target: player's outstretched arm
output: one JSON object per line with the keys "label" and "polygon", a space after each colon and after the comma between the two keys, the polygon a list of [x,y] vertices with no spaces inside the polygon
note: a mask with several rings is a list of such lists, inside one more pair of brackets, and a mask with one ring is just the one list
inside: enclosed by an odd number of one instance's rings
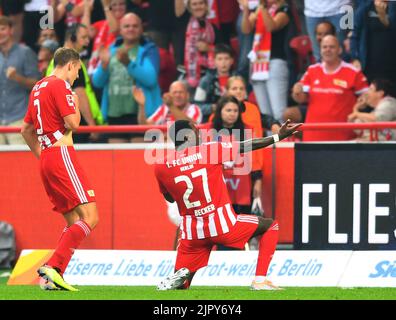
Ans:
{"label": "player's outstretched arm", "polygon": [[240,144],[240,153],[244,153],[255,150],[259,149],[264,148],[272,144],[282,140],[298,132],[297,130],[303,123],[291,124],[289,119],[284,123],[283,123],[279,131],[279,133],[268,137],[260,138],[256,138],[243,141]]}

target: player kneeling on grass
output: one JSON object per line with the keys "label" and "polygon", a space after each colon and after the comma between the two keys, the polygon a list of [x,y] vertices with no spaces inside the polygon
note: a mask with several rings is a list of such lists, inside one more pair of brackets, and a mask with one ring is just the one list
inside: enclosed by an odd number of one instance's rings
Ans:
{"label": "player kneeling on grass", "polygon": [[54,289],[59,289],[71,291],[79,291],[63,280],[63,274],[74,252],[79,246],[83,239],[87,237],[98,222],[98,214],[95,199],[95,195],[77,160],[76,153],[73,146],[72,132],[78,128],[81,118],[77,99],[71,90],[71,87],[78,76],[78,72],[81,67],[79,54],[72,49],[60,48],[54,54],[54,70],[51,76],[41,79],[34,87],[31,92],[27,111],[21,133],[29,147],[36,157],[40,159],[40,171],[43,183],[50,200],[54,205],[54,210],[63,214],[67,224],[50,259],[38,271],[44,289],[51,289],[51,283],[55,284]]}
{"label": "player kneeling on grass", "polygon": [[155,164],[155,173],[161,191],[167,201],[172,202],[176,201],[182,220],[180,225],[181,237],[177,250],[175,273],[162,281],[158,286],[157,290],[185,289],[189,287],[193,277],[197,270],[207,265],[212,247],[217,244],[243,249],[246,242],[253,237],[261,235],[256,271],[256,276],[251,285],[252,290],[275,290],[279,289],[266,278],[267,270],[277,245],[279,227],[277,221],[253,215],[242,214],[236,215],[232,207],[225,182],[223,178],[222,163],[229,161],[233,161],[238,152],[244,153],[263,148],[288,137],[296,133],[301,124],[290,124],[290,120],[285,121],[278,134],[269,137],[252,139],[233,143],[200,143],[200,136],[198,130],[192,122],[187,120],[178,120],[169,128],[169,134],[175,145],[175,150],[169,151],[165,157]]}

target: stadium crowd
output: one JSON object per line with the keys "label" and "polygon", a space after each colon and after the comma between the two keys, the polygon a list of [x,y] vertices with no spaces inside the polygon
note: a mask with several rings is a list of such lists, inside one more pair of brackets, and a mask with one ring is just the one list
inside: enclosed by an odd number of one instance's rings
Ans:
{"label": "stadium crowd", "polygon": [[[295,122],[315,123],[320,122],[367,122],[396,120],[396,2],[380,0],[133,0],[0,0],[0,126],[21,126],[27,108],[28,96],[36,81],[52,72],[54,51],[61,46],[72,48],[79,52],[84,65],[73,88],[79,98],[83,125],[162,124],[181,119],[191,119],[196,123],[210,123],[223,106],[217,103],[223,95],[233,95],[241,102],[242,120],[257,133],[276,133],[283,121],[290,119]],[[119,143],[143,141],[143,135],[137,133],[93,134],[76,135],[76,143],[99,142]],[[345,132],[338,134],[313,131],[305,133],[300,137],[303,141],[369,139],[366,132]],[[20,144],[24,142],[18,134],[0,134],[0,144]],[[379,136],[380,140],[396,140],[395,130],[385,130]]]}

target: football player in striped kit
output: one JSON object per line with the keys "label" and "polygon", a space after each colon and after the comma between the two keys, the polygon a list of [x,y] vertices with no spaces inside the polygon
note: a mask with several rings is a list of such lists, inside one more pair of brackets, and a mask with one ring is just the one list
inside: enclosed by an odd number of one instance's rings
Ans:
{"label": "football player in striped kit", "polygon": [[250,286],[254,290],[275,290],[279,288],[271,283],[266,276],[269,265],[277,245],[279,227],[277,221],[253,215],[240,214],[236,215],[232,207],[225,182],[223,178],[223,163],[234,159],[238,153],[245,153],[268,146],[294,134],[301,124],[290,124],[290,120],[285,121],[278,133],[268,137],[251,139],[239,142],[231,143],[212,142],[208,143],[200,143],[200,133],[193,123],[187,120],[178,120],[169,127],[169,134],[175,145],[175,150],[168,151],[164,158],[158,160],[155,166],[155,173],[161,192],[167,201],[177,203],[179,212],[182,218],[180,226],[181,234],[177,251],[175,273],[165,279],[157,286],[158,290],[184,289],[188,288],[194,275],[197,270],[207,265],[212,247],[217,244],[242,249],[250,238],[261,235],[255,278]]}

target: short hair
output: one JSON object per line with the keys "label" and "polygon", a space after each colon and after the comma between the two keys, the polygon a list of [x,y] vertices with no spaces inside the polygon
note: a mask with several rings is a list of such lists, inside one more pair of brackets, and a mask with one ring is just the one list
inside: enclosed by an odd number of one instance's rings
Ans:
{"label": "short hair", "polygon": [[54,58],[54,67],[60,66],[61,67],[65,66],[68,63],[74,61],[80,61],[80,57],[78,52],[73,49],[69,48],[61,47],[55,51]]}
{"label": "short hair", "polygon": [[330,34],[335,36],[337,33],[335,26],[329,21],[327,20],[326,20],[319,22],[315,27],[315,34],[317,31],[317,29],[319,25],[323,24],[327,24],[330,28]]}
{"label": "short hair", "polygon": [[186,142],[186,135],[179,136],[179,133],[183,133],[182,130],[192,130],[191,123],[190,125],[190,120],[176,120],[169,128],[169,135],[171,139],[174,143],[176,147]]}
{"label": "short hair", "polygon": [[65,40],[71,40],[72,42],[76,42],[77,38],[77,34],[80,29],[83,28],[87,28],[87,26],[81,23],[74,23],[66,30],[65,35]]}
{"label": "short hair", "polygon": [[375,87],[377,92],[378,91],[382,91],[384,92],[384,96],[388,96],[389,95],[393,97],[395,97],[396,93],[395,92],[395,86],[393,82],[387,79],[382,79],[378,78],[380,79],[375,79],[370,83],[373,84]]}
{"label": "short hair", "polygon": [[13,23],[11,19],[7,16],[0,16],[0,25],[5,26],[7,26],[11,28],[13,27]]}
{"label": "short hair", "polygon": [[228,45],[226,44],[220,43],[215,46],[215,57],[218,54],[227,54],[231,57],[234,57],[234,52],[232,48]]}

